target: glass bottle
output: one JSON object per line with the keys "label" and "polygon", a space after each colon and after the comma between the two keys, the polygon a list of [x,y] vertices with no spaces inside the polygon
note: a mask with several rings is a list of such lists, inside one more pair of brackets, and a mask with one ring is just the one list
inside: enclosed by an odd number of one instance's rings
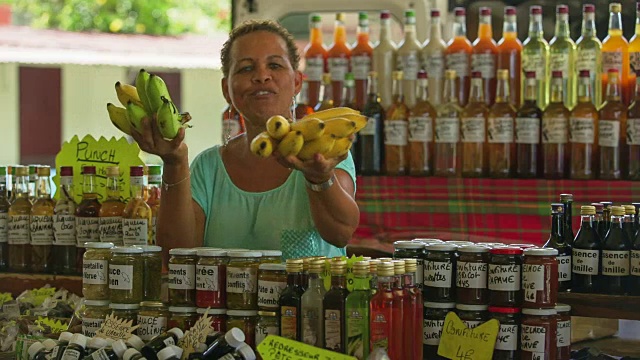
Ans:
{"label": "glass bottle", "polygon": [[575,69],[578,74],[583,70],[588,70],[590,73],[590,82],[592,94],[592,102],[597,109],[601,104],[602,100],[601,73],[601,52],[602,44],[596,35],[595,14],[595,6],[592,4],[585,4],[583,7],[583,18],[581,35],[576,42],[576,64]]}
{"label": "glass bottle", "polygon": [[36,193],[37,171],[38,165],[33,165],[33,164],[28,166],[29,172],[28,185],[29,199],[33,205],[33,203],[37,197]]}
{"label": "glass bottle", "polygon": [[635,227],[635,219],[636,213],[634,205],[624,205],[625,213],[623,221],[623,228],[627,233],[631,242],[635,237],[636,230]]}
{"label": "glass bottle", "polygon": [[578,103],[571,113],[570,124],[570,142],[571,144],[570,179],[595,179],[596,167],[598,151],[597,131],[598,127],[598,112],[592,101],[591,79],[589,70],[581,70],[578,85]]}
{"label": "glass bottle", "polygon": [[540,134],[541,123],[543,114],[537,103],[537,84],[536,75],[534,71],[525,72],[525,78],[524,99],[522,107],[517,111],[515,122],[516,162],[516,176],[519,178],[536,178],[539,176],[542,163],[541,157]]}
{"label": "glass bottle", "polygon": [[391,15],[389,11],[384,10],[380,12],[380,33],[379,40],[373,50],[373,69],[378,75],[378,87],[380,102],[384,109],[388,109],[393,103],[392,89],[392,84],[393,80],[392,73],[396,68],[397,48],[392,38],[391,27]]}
{"label": "glass bottle", "polygon": [[152,225],[152,213],[151,209],[144,199],[145,180],[144,175],[144,168],[141,166],[132,166],[130,169],[130,197],[122,214],[123,241],[125,246],[142,245],[150,245]]}
{"label": "glass bottle", "polygon": [[560,202],[564,205],[563,226],[561,231],[563,238],[567,244],[571,245],[574,239],[573,224],[572,219],[573,221],[573,194],[568,193],[560,194]]}
{"label": "glass bottle", "polygon": [[497,69],[506,69],[510,75],[509,82],[509,88],[511,92],[510,102],[515,108],[519,108],[521,103],[521,79],[522,75],[521,66],[521,61],[523,46],[517,36],[517,27],[516,8],[508,5],[504,10],[503,36],[498,43]]}
{"label": "glass bottle", "polygon": [[370,286],[371,296],[375,295],[376,291],[377,293],[378,283],[377,268],[380,261],[379,259],[371,259],[370,261],[369,259],[370,267]]}
{"label": "glass bottle", "polygon": [[309,276],[308,287],[301,297],[301,311],[302,315],[301,338],[304,343],[317,347],[322,347],[324,343],[324,329],[323,306],[323,299],[326,292],[323,280],[320,276],[324,270],[325,260],[318,259],[314,259],[310,261],[309,272]]}
{"label": "glass bottle", "polygon": [[370,291],[368,275],[369,275],[369,261],[359,261],[353,264],[353,273],[354,277],[353,284],[353,290],[346,298],[345,313],[346,311],[346,338],[348,342],[346,347],[347,351],[346,354],[361,359],[367,359],[369,352],[369,319]]}
{"label": "glass bottle", "polygon": [[302,341],[302,329],[301,304],[302,296],[304,292],[302,284],[303,262],[301,259],[288,259],[286,262],[287,282],[287,286],[282,292],[279,301],[280,314],[281,318],[280,325],[280,336],[293,340]]}
{"label": "glass bottle", "polygon": [[416,36],[416,21],[415,10],[411,9],[407,9],[404,13],[405,17],[404,24],[404,37],[399,45],[397,53],[397,66],[403,73],[403,78],[402,85],[405,98],[405,102],[409,108],[415,107],[416,100],[416,96],[415,92],[417,80],[417,74],[420,67],[420,59],[421,45]]}
{"label": "glass bottle", "polygon": [[82,273],[82,260],[84,253],[84,242],[99,242],[99,213],[101,205],[98,199],[96,176],[96,166],[83,166],[82,170],[83,178],[82,190],[83,189],[82,199],[76,208],[75,219],[76,217],[76,241],[77,239],[76,263],[78,266],[78,272]]}
{"label": "glass bottle", "polygon": [[563,217],[564,219],[564,205],[561,203],[553,203],[551,206],[552,217],[551,222],[551,232],[549,238],[543,247],[548,248],[553,248],[558,250],[557,261],[558,259],[558,291],[567,291],[571,286],[571,247],[565,240],[562,235],[562,230],[564,226]]}
{"label": "glass bottle", "polygon": [[370,301],[370,349],[380,348],[386,351],[392,357],[389,346],[393,332],[400,329],[397,325],[393,324],[392,310],[394,302],[394,296],[392,288],[394,273],[394,266],[392,262],[380,262],[377,267],[378,279],[378,288],[376,292],[372,297]]}
{"label": "glass bottle", "polygon": [[[440,11],[436,9],[431,9],[430,36],[428,40],[424,43],[422,50],[422,69],[428,70],[428,83],[429,93],[428,100],[434,106],[438,106],[441,102],[444,78],[445,62],[444,54],[447,46],[442,37],[442,27],[440,15]],[[420,95],[418,95],[418,102]]]}
{"label": "glass bottle", "polygon": [[354,109],[358,109],[356,103],[355,80],[353,73],[349,72],[345,74],[344,82],[344,86],[342,90],[342,97],[341,106],[348,107]]}
{"label": "glass bottle", "polygon": [[602,293],[612,295],[626,295],[628,288],[630,269],[630,260],[631,240],[623,229],[624,208],[620,206],[612,206],[611,213],[611,226],[602,244]]}
{"label": "glass bottle", "polygon": [[406,324],[412,322],[409,318],[411,314],[408,308],[409,293],[403,286],[403,280],[405,272],[405,265],[404,260],[392,260],[394,266],[393,289],[392,321],[394,329],[389,346],[389,354],[391,358],[406,359],[410,349],[405,348],[404,343],[404,339],[410,336],[411,328]]}
{"label": "glass bottle", "polygon": [[409,168],[409,163],[408,128],[409,107],[405,100],[404,92],[403,79],[404,72],[400,71],[394,71],[393,96],[393,103],[386,112],[386,118],[384,122],[385,141],[385,170],[387,175],[405,175]]}
{"label": "glass bottle", "polygon": [[308,83],[308,103],[311,108],[315,107],[319,102],[320,90],[323,74],[327,68],[327,59],[328,55],[327,50],[323,42],[321,16],[315,12],[309,15],[309,24],[310,34],[309,43],[305,46],[304,50],[305,66],[304,73]]}
{"label": "glass bottle", "polygon": [[599,152],[600,156],[599,167],[599,178],[608,180],[617,179],[621,179],[623,172],[622,168],[625,163],[624,155],[626,147],[626,130],[626,122],[627,108],[622,101],[621,90],[618,73],[616,69],[609,69],[608,76],[606,99],[599,111],[598,136]]}
{"label": "glass bottle", "polygon": [[31,210],[32,206],[29,200],[28,185],[28,167],[22,166],[15,166],[15,180],[16,184],[15,189],[15,199],[9,207],[8,230],[9,258],[9,269],[14,272],[26,272],[30,270],[30,263],[31,259],[30,250],[30,230],[29,223]]}
{"label": "glass bottle", "polygon": [[355,80],[355,109],[362,110],[367,100],[368,88],[367,83],[368,75],[371,70],[373,53],[373,49],[369,35],[369,22],[367,12],[358,12],[357,40],[351,51],[351,67]]}
{"label": "glass bottle", "polygon": [[458,102],[456,86],[456,74],[454,70],[447,70],[445,73],[445,80],[443,96],[443,102],[437,109],[437,115],[434,126],[435,145],[434,154],[435,159],[434,164],[434,176],[450,177],[457,176],[459,172],[458,147],[460,127],[460,117],[462,110]]}
{"label": "glass bottle", "polygon": [[[632,244],[630,255],[630,273],[631,277],[630,281],[629,290],[630,295],[636,296],[640,295],[640,230],[637,230],[632,240]],[[636,211],[636,216],[638,216],[638,211]],[[634,203],[634,207],[635,205],[638,203]]]}
{"label": "glass bottle", "polygon": [[228,104],[222,113],[222,142],[224,143],[230,139],[245,132],[246,131],[243,117],[233,106]]}
{"label": "glass bottle", "polygon": [[600,202],[603,206],[603,216],[601,236],[603,241],[611,226],[611,213],[613,205],[613,202],[606,201],[602,201]]}
{"label": "glass bottle", "polygon": [[75,231],[76,221],[75,216],[77,205],[74,198],[73,189],[73,167],[69,166],[62,166],[60,169],[60,181],[59,196],[54,208],[53,226],[54,230],[53,263],[53,273],[67,275],[76,274],[76,229]]}
{"label": "glass bottle", "polygon": [[478,37],[473,43],[473,52],[471,56],[471,67],[472,71],[480,71],[484,80],[484,85],[485,101],[489,107],[495,102],[496,83],[496,60],[498,49],[496,42],[493,38],[491,20],[491,9],[487,7],[481,7],[479,11],[480,15],[479,18]]}
{"label": "glass bottle", "polygon": [[620,89],[621,100],[625,104],[629,104],[630,93],[629,88],[629,54],[628,43],[626,39],[623,35],[621,12],[622,8],[620,3],[610,3],[609,8],[610,14],[608,35],[604,40],[602,46],[602,81],[601,83],[603,94],[606,94],[609,80],[608,75],[610,70],[617,70]]}
{"label": "glass bottle", "polygon": [[17,167],[18,166],[14,165],[8,167],[7,171],[10,176],[11,188],[9,189],[8,187],[9,197],[9,201],[11,204],[15,200],[16,190],[16,185],[17,187],[16,180],[17,179],[16,172]]}
{"label": "glass bottle", "polygon": [[461,171],[463,177],[481,177],[485,175],[486,169],[486,124],[489,113],[489,109],[485,102],[484,95],[484,88],[482,75],[478,70],[471,73],[471,88],[469,96],[469,101],[461,113],[460,124],[460,147]]}
{"label": "glass bottle", "polygon": [[424,270],[422,268],[418,269],[418,264],[416,259],[404,259],[405,263],[404,288],[408,294],[407,308],[405,310],[406,315],[405,326],[410,332],[405,337],[404,348],[412,350],[406,350],[407,357],[413,359],[423,359],[423,348],[422,344],[423,332],[423,310],[422,291],[416,285],[416,272]]}
{"label": "glass bottle", "polygon": [[497,72],[498,81],[495,102],[489,112],[487,126],[488,174],[494,178],[507,178],[513,176],[515,168],[515,158],[514,125],[516,112],[510,101],[509,76],[508,70],[502,69]]}
{"label": "glass bottle", "polygon": [[349,293],[346,287],[346,260],[338,259],[332,259],[330,264],[331,278],[331,288],[327,292],[323,298],[324,322],[324,349],[345,353],[347,342],[345,324],[345,314],[346,298]]}
{"label": "glass bottle", "polygon": [[567,5],[556,5],[556,17],[555,34],[550,43],[550,60],[549,62],[550,72],[559,71],[562,73],[563,85],[563,102],[568,109],[572,109],[575,105],[576,101],[576,76],[574,66],[576,59],[576,47],[570,35],[569,18],[569,9]]}
{"label": "glass bottle", "polygon": [[601,265],[600,254],[601,240],[594,225],[594,217],[597,209],[593,206],[581,206],[581,226],[574,240],[572,250],[572,292],[583,293],[596,293],[600,285],[600,273]]}
{"label": "glass bottle", "polygon": [[102,203],[99,213],[99,234],[101,242],[111,242],[117,246],[123,246],[122,214],[127,204],[122,200],[120,188],[120,173],[118,165],[115,166],[108,166],[106,169],[106,193],[107,197]]}
{"label": "glass bottle", "polygon": [[[636,81],[637,77],[637,72],[640,71],[640,2],[636,2],[636,13],[635,32],[633,37],[629,41],[629,45],[628,49],[629,53],[629,85],[630,87],[634,85]],[[634,97],[630,97],[630,101],[632,101]],[[632,91],[631,87],[629,90]]]}
{"label": "glass bottle", "polygon": [[563,86],[562,73],[558,71],[552,73],[551,90],[551,102],[544,111],[543,116],[542,128],[543,158],[543,174],[546,179],[561,179],[565,177],[570,156],[568,142],[568,135],[570,111],[564,106],[562,93]]}
{"label": "glass bottle", "polygon": [[31,209],[30,225],[31,245],[31,271],[37,273],[47,273],[52,271],[52,249],[54,240],[53,227],[53,219],[55,203],[51,198],[50,175],[50,170],[49,166],[39,166],[37,169],[36,198]]}
{"label": "glass bottle", "polygon": [[162,165],[147,165],[148,173],[148,187],[147,192],[148,194],[147,203],[151,209],[152,214],[151,227],[151,244],[156,244],[156,230],[157,218],[159,213],[160,205],[162,181]]}
{"label": "glass bottle", "polygon": [[453,35],[447,44],[445,55],[446,69],[455,71],[457,77],[458,87],[458,97],[460,106],[465,106],[467,105],[470,88],[471,76],[471,54],[473,51],[473,47],[466,34],[466,9],[457,6],[454,10],[454,17],[452,33]]}
{"label": "glass bottle", "polygon": [[640,69],[636,74],[636,86],[635,97],[629,108],[627,116],[626,142],[628,150],[628,165],[627,180],[640,180]]}
{"label": "glass bottle", "polygon": [[[331,78],[331,74],[325,72],[322,76],[322,80],[321,89],[322,97],[320,102],[318,102],[314,108],[314,111],[326,110],[334,107],[333,90]],[[337,93],[341,95],[341,92]]]}
{"label": "glass bottle", "polygon": [[549,84],[548,80],[549,46],[544,37],[542,18],[542,7],[535,5],[530,7],[530,19],[528,36],[523,43],[522,62],[522,71],[525,73],[531,71],[535,72],[535,77],[537,81],[537,94],[536,99],[539,108],[545,110],[549,101]]}
{"label": "glass bottle", "polygon": [[0,166],[0,271],[7,271],[9,259],[8,246],[8,214],[10,206],[7,191],[7,166]]}
{"label": "glass bottle", "polygon": [[333,100],[335,106],[342,106],[340,96],[342,93],[343,84],[345,75],[349,70],[349,64],[351,52],[347,43],[347,37],[345,25],[345,13],[340,12],[336,14],[336,18],[334,28],[334,35],[333,42],[328,51],[328,66],[331,77]]}
{"label": "glass bottle", "polygon": [[436,116],[436,112],[429,100],[429,85],[426,71],[420,70],[418,74],[418,92],[416,105],[410,110],[409,117],[409,133],[410,161],[409,174],[415,176],[426,176],[431,174],[433,169],[433,120]]}
{"label": "glass bottle", "polygon": [[359,165],[359,173],[363,175],[380,175],[382,171],[382,167],[384,155],[384,142],[383,125],[386,118],[384,110],[380,102],[379,89],[378,85],[379,81],[377,72],[370,72],[368,82],[368,99],[362,112],[363,115],[367,117],[367,124],[358,134],[358,140],[355,146],[359,147],[360,160]]}
{"label": "glass bottle", "polygon": [[313,113],[314,112],[313,108],[310,104],[309,97],[309,89],[310,83],[308,79],[304,77],[302,84],[301,89],[297,96],[295,111],[295,118],[300,119],[304,117]]}

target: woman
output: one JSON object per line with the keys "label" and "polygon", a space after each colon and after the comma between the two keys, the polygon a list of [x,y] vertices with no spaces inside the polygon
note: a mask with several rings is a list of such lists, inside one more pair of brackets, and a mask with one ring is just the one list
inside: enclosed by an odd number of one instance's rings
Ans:
{"label": "woman", "polygon": [[301,88],[302,76],[298,70],[299,56],[291,35],[277,23],[270,21],[248,21],[235,28],[220,52],[223,72],[222,88],[225,99],[243,115],[246,125],[246,133],[231,139],[222,146],[215,146],[199,154],[189,169],[187,145],[183,142],[184,130],[172,141],[162,139],[154,122],[147,119],[143,122],[144,132],[132,135],[143,150],[160,156],[164,160],[163,191],[157,227],[157,242],[165,248],[210,246],[226,248],[281,249],[285,258],[320,255],[329,256],[344,255],[346,245],[358,225],[359,210],[355,201],[355,169],[350,155],[337,159],[326,159],[318,153],[312,160],[302,161],[294,156],[284,158],[276,154],[266,159],[260,158],[250,152],[250,141],[265,129],[266,120],[275,114],[290,118],[293,99]]}

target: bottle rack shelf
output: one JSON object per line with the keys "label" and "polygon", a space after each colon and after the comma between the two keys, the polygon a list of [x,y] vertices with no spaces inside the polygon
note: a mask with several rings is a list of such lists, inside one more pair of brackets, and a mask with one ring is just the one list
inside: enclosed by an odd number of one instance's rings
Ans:
{"label": "bottle rack shelf", "polygon": [[636,320],[640,320],[640,296],[624,296],[616,295],[588,294],[565,292],[559,293],[558,302],[571,305],[571,314],[574,316],[602,318]]}

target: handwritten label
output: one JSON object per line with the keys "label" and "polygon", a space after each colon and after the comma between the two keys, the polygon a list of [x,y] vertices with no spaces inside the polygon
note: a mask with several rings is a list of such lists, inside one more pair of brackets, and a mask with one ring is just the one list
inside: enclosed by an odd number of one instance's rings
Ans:
{"label": "handwritten label", "polygon": [[296,341],[273,335],[268,335],[257,347],[258,352],[264,360],[305,360],[309,359],[336,360],[355,360],[356,358],[316,347]]}
{"label": "handwritten label", "polygon": [[257,293],[257,269],[253,268],[247,268],[227,267],[227,281],[226,285],[227,293]]}
{"label": "handwritten label", "polygon": [[489,264],[488,286],[489,290],[504,291],[518,291],[521,287],[521,265],[499,265]]}
{"label": "handwritten label", "polygon": [[409,117],[409,142],[433,142],[432,125],[432,119],[429,117]]}
{"label": "handwritten label", "polygon": [[457,270],[456,273],[456,283],[457,287],[462,288],[485,289],[487,286],[487,277],[488,265],[487,263],[465,262],[458,261],[456,265]]}
{"label": "handwritten label", "polygon": [[0,213],[0,243],[7,243],[8,241],[8,213],[4,212],[6,213]]}
{"label": "handwritten label", "polygon": [[540,119],[536,118],[515,118],[515,142],[521,144],[539,144],[540,140]]}
{"label": "handwritten label", "polygon": [[100,329],[96,333],[96,337],[109,338],[115,340],[125,340],[129,339],[135,330],[139,327],[138,325],[134,326],[132,324],[133,320],[120,319],[112,314],[109,314],[105,319]]}
{"label": "handwritten label", "polygon": [[371,71],[371,58],[366,55],[357,55],[351,57],[351,66],[352,70],[355,80],[367,80],[369,72]]}
{"label": "handwritten label", "polygon": [[627,144],[630,145],[640,145],[640,119],[628,119],[627,122]]}
{"label": "handwritten label", "polygon": [[31,245],[52,245],[54,240],[53,229],[53,217],[45,215],[32,215],[30,219],[30,223]]}
{"label": "handwritten label", "polygon": [[568,78],[569,72],[569,53],[552,53],[550,56],[550,72],[557,71],[562,72],[562,78],[564,79]]}
{"label": "handwritten label", "polygon": [[608,74],[609,70],[613,69],[618,70],[618,74],[622,74],[622,53],[618,51],[610,52],[605,52],[603,51],[601,55],[602,57],[602,70],[603,74]]}
{"label": "handwritten label", "polygon": [[576,70],[579,72],[581,70],[589,70],[592,77],[595,76],[596,71],[598,64],[597,58],[600,52],[595,49],[585,49],[579,48],[577,54]]}
{"label": "handwritten label", "polygon": [[546,59],[542,53],[536,53],[528,54],[522,53],[522,68],[524,73],[529,72],[535,72],[535,76],[536,80],[544,80],[546,76]]}
{"label": "handwritten label", "polygon": [[481,72],[483,79],[491,79],[495,78],[496,72],[496,58],[494,54],[471,54],[471,65],[472,71],[476,72],[477,71]]}
{"label": "handwritten label", "polygon": [[532,353],[532,359],[541,359],[541,360],[545,358],[545,353],[546,327],[538,326],[524,325],[524,323],[521,327],[521,350],[524,352],[528,352]]}
{"label": "handwritten label", "polygon": [[190,354],[195,351],[196,346],[206,341],[206,337],[213,332],[212,324],[212,320],[208,313],[208,309],[196,322],[190,329],[186,331],[183,337],[179,341],[177,345],[184,349],[181,359],[184,360],[188,359]]}
{"label": "handwritten label", "polygon": [[570,142],[575,143],[592,144],[594,143],[595,135],[594,120],[591,118],[570,118]]}
{"label": "handwritten label", "polygon": [[148,232],[149,228],[148,219],[127,219],[123,218],[123,240],[124,244],[128,246],[137,245],[147,245],[149,237],[148,236]]}
{"label": "handwritten label", "polygon": [[82,334],[88,337],[93,337],[96,335],[97,331],[99,331],[103,324],[105,320],[106,319],[96,318],[90,318],[84,317],[82,320]]}
{"label": "handwritten label", "polygon": [[557,347],[563,347],[570,346],[571,340],[571,321],[570,320],[566,321],[557,321]]}
{"label": "handwritten label", "polygon": [[602,275],[609,276],[625,276],[629,275],[630,271],[629,267],[630,263],[629,261],[630,253],[629,251],[624,251],[602,250]]}
{"label": "handwritten label", "polygon": [[9,216],[8,223],[8,243],[11,245],[25,245],[30,243],[30,236],[29,215],[13,215]]}
{"label": "handwritten label", "polygon": [[99,217],[99,226],[100,242],[111,242],[118,245],[123,243],[123,239],[122,235],[123,231],[123,221],[122,217],[119,216],[115,217]]}
{"label": "handwritten label", "polygon": [[435,143],[457,143],[459,140],[460,122],[458,118],[444,118],[440,117],[435,119]]}
{"label": "handwritten label", "polygon": [[83,260],[83,284],[93,284],[104,285],[108,284],[109,271],[108,261],[104,260]]}
{"label": "handwritten label", "polygon": [[446,63],[446,68],[452,70],[456,71],[456,76],[460,78],[469,76],[470,62],[470,58],[468,54],[463,52],[448,54],[445,59]]}
{"label": "handwritten label", "polygon": [[453,266],[451,262],[440,262],[430,261],[426,260],[428,261],[424,261],[424,267],[423,278],[425,286],[447,288],[452,286]]}
{"label": "handwritten label", "polygon": [[148,341],[167,330],[167,317],[162,317],[146,316],[138,315],[137,322],[139,327],[137,331],[137,335],[144,341]]}
{"label": "handwritten label", "polygon": [[307,77],[308,81],[322,81],[322,76],[324,72],[324,59],[320,56],[321,57],[306,58],[304,63],[306,63],[304,72]]}
{"label": "handwritten label", "polygon": [[577,274],[592,275],[598,275],[598,269],[600,253],[599,250],[593,250],[577,249],[575,248],[571,250],[573,255],[572,262],[573,262],[572,271]]}
{"label": "handwritten label", "polygon": [[398,59],[397,63],[403,72],[403,80],[416,80],[418,71],[420,66],[418,57],[418,53],[416,51],[412,51],[407,55],[398,55]]}
{"label": "handwritten label", "polygon": [[349,65],[349,60],[345,57],[338,58],[328,58],[329,71],[331,76],[332,81],[344,81],[345,75],[348,71]]}
{"label": "handwritten label", "polygon": [[169,268],[168,285],[169,289],[184,289],[188,290],[196,288],[196,282],[195,265],[181,264],[169,264]]}
{"label": "handwritten label", "polygon": [[558,271],[558,280],[561,281],[571,281],[571,271],[572,263],[571,256],[569,255],[560,255],[562,256],[557,256],[558,264],[559,264]]}
{"label": "handwritten label", "polygon": [[442,331],[445,321],[443,320],[423,320],[423,344],[428,345],[434,346],[439,345],[441,337]]}
{"label": "handwritten label", "polygon": [[459,318],[455,313],[449,312],[446,317],[441,339],[438,351],[438,355],[451,359],[472,360],[491,359],[493,354],[495,344],[499,329],[499,322],[495,319],[490,320],[470,330]]}
{"label": "handwritten label", "polygon": [[543,117],[542,128],[542,143],[562,144],[566,144],[568,139],[568,125],[566,119],[562,118],[555,118]]}
{"label": "handwritten label", "polygon": [[266,281],[262,281],[258,280],[258,306],[260,307],[278,309],[278,303],[281,293],[287,285],[286,282]]}
{"label": "handwritten label", "polygon": [[484,143],[485,139],[485,118],[461,118],[461,124],[460,133],[461,141],[467,143]]}
{"label": "handwritten label", "polygon": [[512,143],[514,135],[514,119],[510,117],[498,117],[500,118],[489,117],[488,120],[487,138],[489,143]]}
{"label": "handwritten label", "polygon": [[505,325],[501,324],[499,328],[499,332],[496,339],[495,350],[512,351],[518,350],[518,325]]}
{"label": "handwritten label", "polygon": [[444,70],[445,64],[444,55],[442,51],[435,51],[428,55],[425,60],[423,67],[428,70],[428,75],[430,79],[442,79],[444,76]]}
{"label": "handwritten label", "polygon": [[638,276],[640,276],[640,251],[636,250],[632,250],[630,254],[630,271],[631,275]]}
{"label": "handwritten label", "polygon": [[220,277],[219,268],[218,266],[204,265],[196,265],[196,289],[206,291],[221,291],[219,281]]}
{"label": "handwritten label", "polygon": [[76,231],[75,229],[76,219],[74,215],[54,215],[53,219],[54,241],[54,245],[63,246],[76,246]]}
{"label": "handwritten label", "polygon": [[530,302],[535,302],[536,300],[537,291],[540,291],[544,289],[544,272],[545,270],[543,265],[529,264],[523,264],[522,267],[523,271],[522,278],[522,287],[524,290],[524,297],[525,301]]}
{"label": "handwritten label", "polygon": [[117,290],[133,290],[133,265],[112,265],[108,267],[109,275],[109,288]]}
{"label": "handwritten label", "polygon": [[83,246],[85,242],[99,242],[99,217],[76,217],[76,224],[77,242],[78,246]]}
{"label": "handwritten label", "polygon": [[258,326],[256,327],[255,336],[255,343],[257,347],[260,343],[262,343],[268,335],[272,335],[279,336],[280,334],[280,330],[278,326]]}
{"label": "handwritten label", "polygon": [[367,118],[367,123],[365,127],[361,130],[359,134],[362,136],[375,136],[376,134],[377,125],[380,120],[380,116],[381,115],[377,114],[375,115]]}
{"label": "handwritten label", "polygon": [[619,147],[620,131],[620,122],[616,121],[608,120],[599,120],[599,145],[607,147]]}
{"label": "handwritten label", "polygon": [[386,120],[384,128],[385,134],[385,139],[384,141],[385,145],[400,146],[406,146],[408,143],[408,123],[403,120]]}

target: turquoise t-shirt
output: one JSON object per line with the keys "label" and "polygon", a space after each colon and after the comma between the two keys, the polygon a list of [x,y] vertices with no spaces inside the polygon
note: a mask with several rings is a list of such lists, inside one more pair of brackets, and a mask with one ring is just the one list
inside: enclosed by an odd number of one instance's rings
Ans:
{"label": "turquoise t-shirt", "polygon": [[[282,250],[284,259],[308,256],[325,256],[330,257],[346,255],[346,250],[332,245],[323,240],[315,227],[313,222],[303,174],[298,171],[293,171],[284,183],[275,189],[264,192],[249,192],[239,189],[230,179],[220,155],[220,146],[215,146],[200,153],[191,164],[191,183],[192,197],[201,207],[205,214],[204,246],[223,248],[243,248],[259,250]],[[355,187],[355,167],[350,153],[348,158],[335,167],[344,170],[352,177]]]}

